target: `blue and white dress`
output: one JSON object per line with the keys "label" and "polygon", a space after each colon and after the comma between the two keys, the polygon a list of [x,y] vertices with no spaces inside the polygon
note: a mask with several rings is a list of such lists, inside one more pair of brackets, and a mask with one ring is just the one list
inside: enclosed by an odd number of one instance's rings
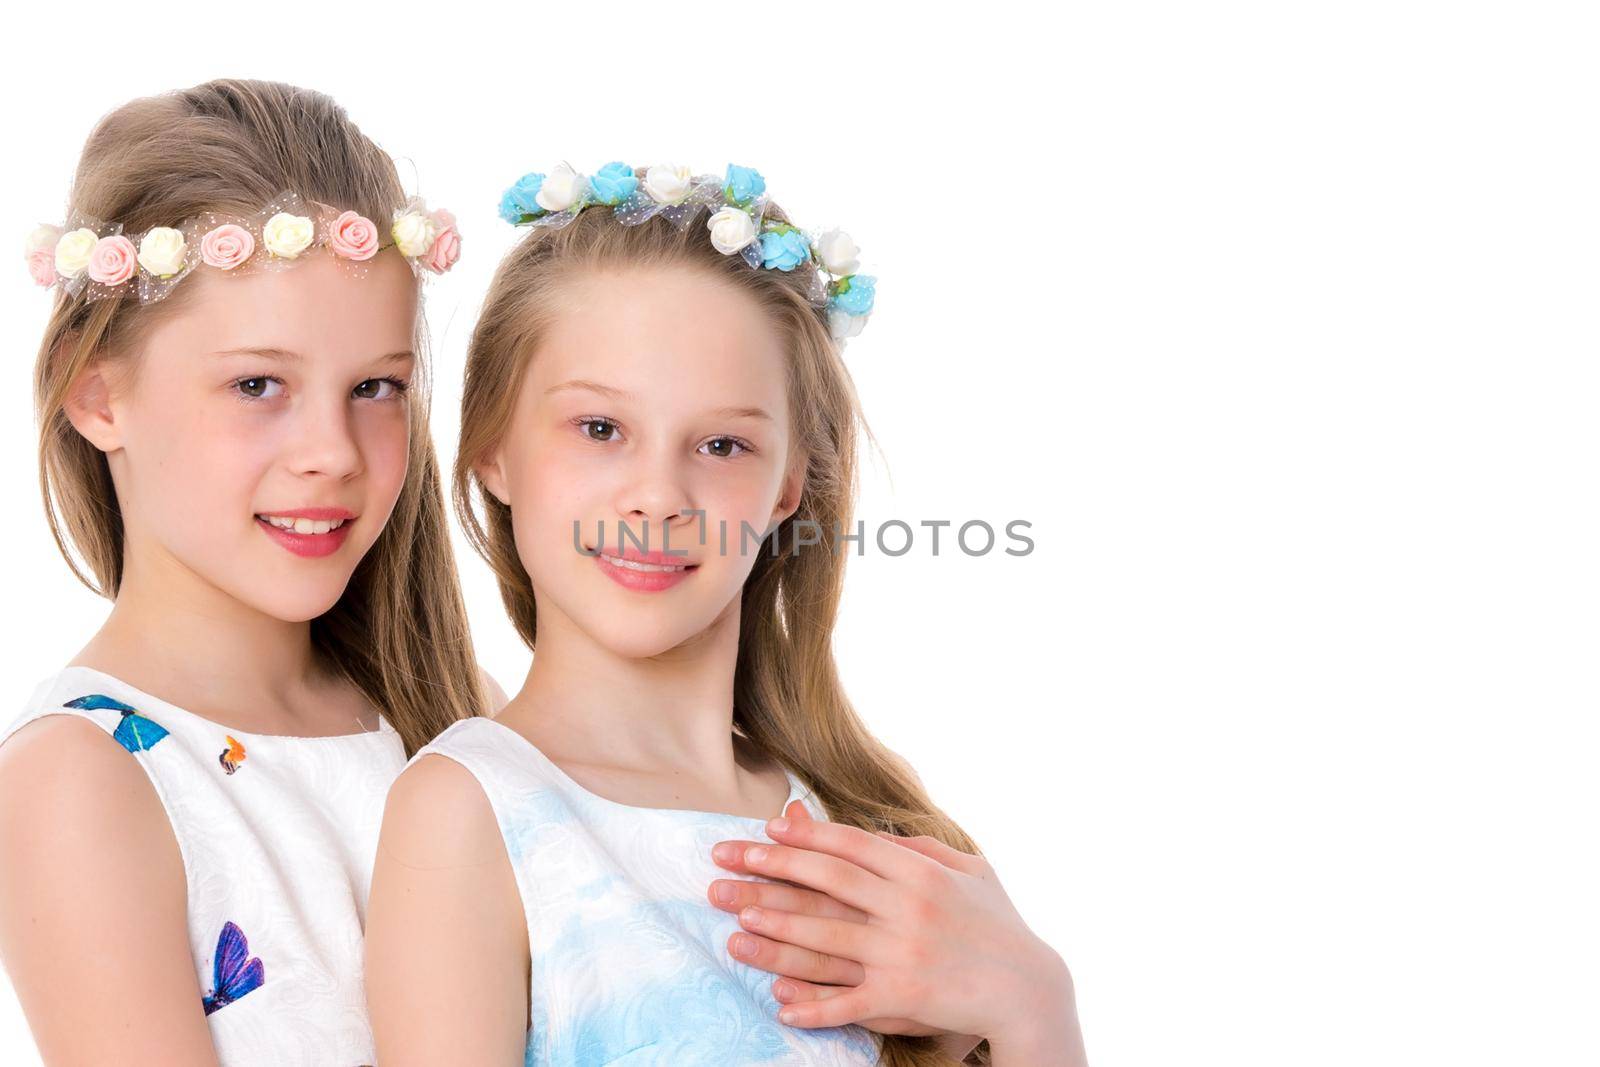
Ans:
{"label": "blue and white dress", "polygon": [[[525,1065],[579,1067],[666,1065],[685,1067],[763,1064],[839,1067],[878,1063],[881,1037],[860,1026],[811,1029],[782,1025],[770,986],[777,976],[731,957],[728,938],[740,927],[736,916],[711,906],[706,892],[713,879],[736,876],[715,864],[709,852],[716,842],[729,839],[767,840],[765,819],[689,810],[634,807],[608,800],[585,790],[521,734],[489,717],[456,721],[411,759],[437,753],[456,761],[473,774],[491,803],[521,895],[531,956],[530,1019]],[[800,798],[815,819],[827,818],[819,802],[791,771],[788,803]]]}
{"label": "blue and white dress", "polygon": [[381,716],[378,730],[346,735],[307,737],[253,734],[201,717],[91,667],[72,665],[39,683],[20,716],[0,732],[0,745],[23,725],[46,715],[71,714],[94,722],[112,736],[147,773],[169,818],[182,856],[186,879],[188,932],[211,1036],[223,1067],[358,1067],[376,1062],[363,981],[363,936],[368,894],[387,790],[406,762],[400,734]]}

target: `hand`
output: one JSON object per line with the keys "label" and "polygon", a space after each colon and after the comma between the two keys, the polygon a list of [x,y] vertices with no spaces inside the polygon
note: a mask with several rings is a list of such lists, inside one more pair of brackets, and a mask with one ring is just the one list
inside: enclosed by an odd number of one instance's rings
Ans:
{"label": "hand", "polygon": [[[958,1033],[1030,1045],[1044,1029],[1066,1038],[1077,1031],[1070,976],[1062,960],[1025,926],[988,863],[928,837],[904,838],[829,822],[793,817],[769,822],[767,830],[777,845],[746,841],[722,842],[713,853],[719,865],[793,883],[788,893],[767,893],[768,901],[739,911],[741,925],[756,938],[758,954],[787,976],[774,984],[774,995],[787,1004],[779,1019],[796,1026],[821,1027],[873,1021],[906,1021],[914,1028],[883,1032]],[[827,906],[804,894],[807,888],[833,899]]]}
{"label": "hand", "polygon": [[[865,975],[860,963],[748,933],[738,933],[729,938],[729,951],[743,962],[783,976],[773,983],[774,996],[782,1003],[794,1003],[830,997],[864,981]],[[866,913],[842,903],[827,894],[791,885],[728,879],[712,882],[707,896],[715,907],[738,915],[746,907],[866,923]],[[952,1060],[962,1061],[981,1040],[981,1036],[949,1032],[905,1018],[875,1017],[856,1020],[857,1024],[883,1034],[940,1035],[939,1046]],[[812,818],[802,802],[796,799],[784,812],[792,820]],[[750,873],[742,864],[742,852],[723,865],[731,870]]]}

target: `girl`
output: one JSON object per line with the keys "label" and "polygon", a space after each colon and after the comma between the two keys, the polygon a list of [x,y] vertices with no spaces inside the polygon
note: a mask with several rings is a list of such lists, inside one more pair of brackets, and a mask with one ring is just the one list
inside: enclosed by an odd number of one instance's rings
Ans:
{"label": "girl", "polygon": [[394,164],[327,96],[283,84],[222,80],[124,105],[102,120],[87,141],[74,179],[67,227],[42,227],[29,242],[35,280],[58,287],[35,371],[42,482],[50,525],[75,575],[115,602],[104,624],[67,666],[41,681],[0,747],[0,951],[46,1063],[354,1067],[375,1062],[360,970],[363,913],[383,794],[411,751],[484,702],[450,552],[438,470],[428,432],[418,279],[449,268],[460,246],[450,217],[405,201]]}
{"label": "girl", "polygon": [[[830,647],[856,484],[857,403],[838,348],[871,310],[872,279],[855,274],[855,246],[836,230],[811,243],[768,198],[758,172],[731,166],[725,178],[611,163],[589,179],[567,167],[523,178],[504,197],[502,215],[533,228],[499,267],[470,344],[455,485],[459,517],[496,574],[515,627],[536,654],[522,689],[498,716],[456,722],[414,756],[389,793],[374,876],[367,953],[369,1003],[383,1067],[417,1064],[928,1064],[958,1060],[986,1037],[998,1064],[1081,1063],[1070,978],[1059,957],[1027,930],[966,835],[930,801],[913,773],[866,730],[840,687]],[[722,863],[761,880],[717,880],[717,843],[736,853]],[[781,1026],[779,991],[813,1016]],[[776,936],[747,941],[739,922]],[[476,485],[486,514],[481,524],[470,503]],[[794,829],[765,821],[786,812]]]}

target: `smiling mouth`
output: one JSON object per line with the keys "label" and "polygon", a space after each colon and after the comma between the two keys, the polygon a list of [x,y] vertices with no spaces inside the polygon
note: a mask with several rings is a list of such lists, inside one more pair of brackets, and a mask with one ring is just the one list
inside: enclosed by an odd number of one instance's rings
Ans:
{"label": "smiling mouth", "polygon": [[[650,563],[626,558],[603,551],[599,553],[606,562],[621,569],[644,573],[680,573],[696,569],[699,564],[685,564],[673,565]],[[590,549],[591,555],[595,551]]]}
{"label": "smiling mouth", "polygon": [[315,535],[326,534],[338,529],[353,520],[348,519],[328,520],[320,520],[257,514],[255,518],[285,531],[303,535]]}

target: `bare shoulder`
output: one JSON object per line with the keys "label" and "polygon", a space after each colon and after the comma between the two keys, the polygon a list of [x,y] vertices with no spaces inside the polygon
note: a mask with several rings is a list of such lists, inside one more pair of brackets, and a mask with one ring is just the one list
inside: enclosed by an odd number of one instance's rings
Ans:
{"label": "bare shoulder", "polygon": [[[98,724],[71,714],[49,714],[25,725],[0,745],[0,951],[42,1054],[48,1062],[211,1064],[215,1062],[188,939],[186,882],[182,854],[158,793],[143,766]],[[96,1027],[82,1027],[82,1004],[100,1004]],[[128,922],[129,902],[137,902],[137,922]]]}
{"label": "bare shoulder", "polygon": [[23,725],[0,746],[0,825],[4,825],[8,841],[46,848],[100,842],[109,846],[107,859],[116,859],[117,843],[132,835],[135,844],[150,844],[165,839],[177,847],[154,784],[135,758],[99,725],[74,714],[50,714]]}
{"label": "bare shoulder", "polygon": [[474,866],[498,860],[508,862],[495,813],[485,792],[475,775],[457,760],[431,751],[412,763],[394,780],[387,797],[380,840],[380,854],[408,867],[423,868]]}
{"label": "bare shoulder", "polygon": [[511,1067],[521,1064],[528,1019],[529,948],[520,894],[490,801],[472,771],[444,754],[429,752],[412,762],[395,780],[388,794],[370,892],[365,943],[368,1006],[380,1064],[402,1067],[458,1062]]}

